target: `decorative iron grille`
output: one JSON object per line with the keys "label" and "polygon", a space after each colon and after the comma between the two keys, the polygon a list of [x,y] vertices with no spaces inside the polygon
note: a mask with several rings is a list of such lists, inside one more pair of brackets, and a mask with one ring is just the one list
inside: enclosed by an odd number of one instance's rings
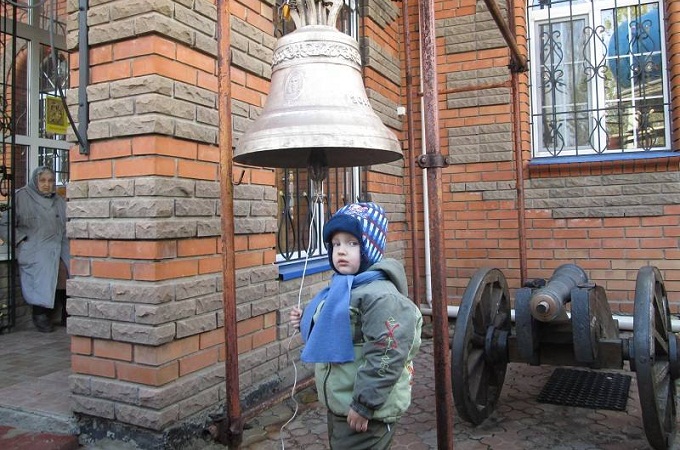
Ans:
{"label": "decorative iron grille", "polygon": [[278,179],[277,187],[279,199],[279,218],[277,236],[278,261],[292,261],[309,257],[321,256],[327,253],[322,242],[322,230],[324,222],[329,219],[331,214],[345,204],[360,201],[359,185],[359,169],[353,168],[330,169],[323,186],[324,192],[320,193],[322,202],[315,202],[317,194],[314,190],[314,185],[307,175],[307,169],[281,169],[277,171]]}
{"label": "decorative iron grille", "polygon": [[578,156],[664,150],[670,150],[670,105],[666,63],[663,4],[660,0],[647,1],[633,0],[598,1],[579,0],[532,0],[529,9],[529,37],[531,57],[532,128],[534,157]]}

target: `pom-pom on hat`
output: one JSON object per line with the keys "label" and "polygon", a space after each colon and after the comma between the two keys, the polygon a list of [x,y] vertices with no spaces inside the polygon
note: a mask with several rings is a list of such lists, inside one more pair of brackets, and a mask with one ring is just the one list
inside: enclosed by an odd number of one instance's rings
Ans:
{"label": "pom-pom on hat", "polygon": [[327,246],[329,259],[331,266],[335,270],[332,260],[332,246],[330,245],[332,237],[336,232],[347,232],[356,237],[361,243],[361,263],[359,272],[363,272],[369,267],[382,259],[384,254],[388,224],[384,209],[375,203],[368,202],[366,203],[353,203],[340,208],[324,226],[323,231],[323,239]]}

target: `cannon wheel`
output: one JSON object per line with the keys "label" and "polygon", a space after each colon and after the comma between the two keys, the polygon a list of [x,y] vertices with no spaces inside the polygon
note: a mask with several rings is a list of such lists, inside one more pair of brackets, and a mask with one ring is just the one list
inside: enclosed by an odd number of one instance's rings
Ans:
{"label": "cannon wheel", "polygon": [[494,410],[503,385],[508,361],[507,352],[507,343],[511,325],[509,288],[501,270],[486,268],[478,270],[469,283],[463,296],[456,321],[452,341],[452,389],[456,408],[461,418],[476,425],[481,424]]}
{"label": "cannon wheel", "polygon": [[636,282],[634,309],[633,364],[637,379],[644,428],[649,443],[655,450],[668,449],[674,431],[676,418],[676,391],[672,368],[677,362],[677,355],[670,342],[676,343],[671,328],[669,307],[665,287],[660,272],[656,267],[646,266],[639,269]]}

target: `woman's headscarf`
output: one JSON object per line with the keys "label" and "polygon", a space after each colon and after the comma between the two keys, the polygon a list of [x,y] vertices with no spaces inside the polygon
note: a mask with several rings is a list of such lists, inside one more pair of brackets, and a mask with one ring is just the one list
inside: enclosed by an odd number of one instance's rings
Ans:
{"label": "woman's headscarf", "polygon": [[45,172],[49,172],[55,175],[54,170],[47,166],[38,166],[33,172],[29,181],[26,186],[29,194],[34,201],[43,206],[47,207],[52,205],[56,192],[56,182],[51,193],[44,193],[39,190],[38,183],[38,179],[41,174]]}

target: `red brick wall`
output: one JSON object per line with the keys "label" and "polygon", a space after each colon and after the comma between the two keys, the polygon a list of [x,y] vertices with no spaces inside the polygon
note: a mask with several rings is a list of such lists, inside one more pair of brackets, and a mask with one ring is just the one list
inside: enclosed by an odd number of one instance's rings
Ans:
{"label": "red brick wall", "polygon": [[[68,213],[72,255],[71,278],[68,283],[69,311],[68,332],[72,335],[73,411],[157,431],[163,430],[205,410],[218,409],[224,388],[224,342],[222,302],[222,251],[220,231],[217,86],[215,3],[199,2],[188,8],[175,1],[170,3],[179,19],[170,30],[165,25],[172,19],[160,5],[100,1],[89,9],[90,56],[88,98],[90,103],[89,154],[81,154],[76,146],[71,153]],[[78,52],[71,52],[71,87],[77,88],[79,67]],[[135,28],[131,24],[150,26],[149,33],[137,36],[117,35]],[[186,384],[202,380],[199,389],[186,389]]]}
{"label": "red brick wall", "polygon": [[[679,171],[676,159],[604,163],[564,164],[553,166],[529,167],[530,149],[528,74],[519,74],[519,111],[513,116],[510,72],[495,72],[508,87],[506,100],[484,102],[484,95],[492,95],[484,86],[485,80],[470,78],[461,82],[455,76],[467,72],[482,76],[507,67],[510,62],[510,52],[502,39],[485,46],[481,38],[490,39],[481,23],[490,19],[481,1],[435,1],[437,32],[436,50],[439,85],[439,110],[442,153],[453,157],[455,162],[443,171],[443,223],[446,239],[446,267],[449,302],[457,304],[472,274],[480,267],[491,266],[500,268],[509,280],[511,292],[520,287],[519,232],[513,126],[518,120],[526,194],[531,196],[535,179],[576,180],[586,177],[600,176],[609,184],[616,174],[639,174],[640,181],[626,181],[644,187],[647,174],[673,173]],[[554,269],[562,263],[574,262],[582,266],[595,282],[605,287],[612,310],[631,314],[637,270],[648,263],[658,266],[664,275],[673,313],[680,311],[678,245],[678,208],[670,201],[659,216],[568,218],[558,218],[552,210],[527,207],[525,225],[528,278],[549,277]],[[486,143],[477,136],[503,125],[509,132],[496,145],[507,149],[493,160],[483,161]],[[671,78],[677,77],[677,51],[680,46],[680,33],[673,33],[677,6],[672,1],[668,6],[668,47],[671,54]],[[526,54],[526,33],[524,4],[518,1],[513,15],[519,47]],[[467,145],[471,135],[478,140],[479,161],[473,155],[461,152],[460,145]],[[671,79],[673,98],[674,139],[677,143],[678,91]],[[422,148],[420,140],[421,124],[416,116],[417,150]],[[411,6],[411,23],[417,23],[417,9]],[[411,47],[418,49],[418,35],[413,33]],[[475,127],[480,131],[476,135],[464,132]],[[413,63],[418,64],[418,54],[412,54]],[[462,86],[468,87],[466,92],[455,91]],[[503,96],[501,88],[493,94]],[[421,106],[416,102],[416,115]]]}

